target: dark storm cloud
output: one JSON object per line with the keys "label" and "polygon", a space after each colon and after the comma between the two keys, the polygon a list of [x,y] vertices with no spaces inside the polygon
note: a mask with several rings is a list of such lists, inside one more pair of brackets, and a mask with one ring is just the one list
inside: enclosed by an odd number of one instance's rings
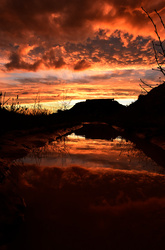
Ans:
{"label": "dark storm cloud", "polygon": [[49,68],[50,67],[60,68],[64,66],[66,64],[64,60],[61,56],[59,57],[57,56],[55,51],[52,49],[49,50],[51,51],[46,52],[42,58],[43,59],[43,63]]}
{"label": "dark storm cloud", "polygon": [[66,64],[63,58],[61,57],[56,57],[53,51],[49,51],[49,55],[48,53],[46,53],[39,59],[35,59],[33,63],[26,62],[24,61],[26,60],[22,59],[22,56],[18,49],[18,51],[16,52],[11,53],[10,57],[9,58],[10,62],[5,64],[6,69],[10,71],[10,70],[17,69],[24,69],[30,71],[36,71],[40,68],[41,64],[45,65],[48,68],[61,68]]}
{"label": "dark storm cloud", "polygon": [[26,1],[18,0],[1,0],[0,9],[0,30],[7,33],[12,31],[12,35],[20,38],[26,36],[26,32],[34,32],[38,35],[50,36],[69,37],[74,40],[78,38],[80,39],[84,36],[89,35],[92,29],[93,24],[102,23],[107,23],[110,25],[116,23],[118,29],[121,24],[120,20],[124,20],[123,24],[127,29],[126,23],[130,25],[134,28],[135,26],[139,28],[143,29],[148,21],[145,14],[141,11],[140,7],[143,6],[149,11],[156,9],[160,12],[164,7],[163,1],[159,1],[139,0],[135,1],[129,0],[78,0],[41,0],[30,0]]}
{"label": "dark storm cloud", "polygon": [[[47,37],[48,39],[51,37],[63,37],[65,34],[65,38],[68,36],[73,38],[77,35],[80,36],[82,30],[87,28],[85,22],[84,24],[85,19],[84,19],[86,11],[91,8],[91,1],[83,0],[85,1],[77,1],[73,0],[69,1],[63,0],[59,1],[55,0],[54,1],[50,0],[31,0],[27,1],[17,0],[3,0],[0,5],[0,27],[1,31],[7,34],[10,32],[10,36],[11,35],[20,39],[21,40],[25,37],[29,35],[28,32],[41,36]],[[81,31],[80,31],[76,28],[81,28]],[[75,29],[77,31],[75,34]]]}
{"label": "dark storm cloud", "polygon": [[74,70],[83,70],[88,68],[92,65],[87,61],[86,62],[83,58],[83,60],[78,61],[74,67]]}
{"label": "dark storm cloud", "polygon": [[[30,50],[27,56],[33,58],[33,63],[26,63],[25,60],[21,59],[22,55],[19,51],[19,47],[13,49],[17,52],[12,53],[9,58],[10,62],[5,65],[8,70],[17,69],[25,69],[35,71],[39,68],[41,64],[48,68],[61,68],[66,66],[75,70],[84,70],[91,67],[97,63],[106,63],[112,66],[117,66],[144,65],[153,64],[155,61],[152,45],[151,38],[144,38],[139,36],[135,38],[133,36],[118,30],[114,32],[110,35],[107,34],[105,30],[99,30],[93,39],[89,39],[83,43],[72,43],[68,42],[62,46],[55,46],[47,50],[39,47]],[[104,37],[100,34],[104,33]]]}
{"label": "dark storm cloud", "polygon": [[7,69],[7,70],[18,69],[23,69],[31,71],[36,71],[39,67],[41,63],[41,60],[38,60],[31,64],[32,63],[28,63],[24,61],[23,61],[18,53],[12,53],[9,58],[10,62],[5,65]]}
{"label": "dark storm cloud", "polygon": [[[66,51],[70,54],[77,52],[76,57],[83,55],[85,59],[86,58],[90,58],[93,63],[100,62],[104,61],[111,65],[128,65],[132,64],[136,65],[145,64],[153,64],[155,60],[152,45],[151,38],[144,38],[140,36],[134,38],[133,36],[127,33],[122,32],[118,30],[112,33],[110,36],[106,35],[106,31],[101,30],[96,34],[96,36],[92,39],[88,39],[86,43],[67,43],[65,46]],[[105,33],[103,38],[100,34],[100,31]]]}
{"label": "dark storm cloud", "polygon": [[[116,65],[128,65],[145,63],[145,61],[152,63],[151,53],[147,38],[137,37],[137,34],[148,36],[154,34],[153,28],[145,13],[141,9],[142,5],[155,17],[152,12],[155,8],[163,15],[165,11],[163,1],[136,0],[138,1],[126,0],[63,0],[59,1],[55,0],[31,0],[27,1],[17,0],[1,0],[0,5],[0,33],[1,37],[0,46],[3,50],[6,50],[6,57],[10,58],[6,66],[7,70],[20,69],[24,69],[30,71],[36,71],[43,65],[48,68],[60,68],[66,66],[70,67],[75,70],[81,70],[89,68],[91,64],[103,62]],[[27,58],[23,57],[18,51],[20,45],[35,46],[31,51],[27,53]],[[66,49],[66,54],[57,55],[51,48],[59,45]],[[106,29],[110,30],[111,35],[106,35]],[[77,51],[77,56],[72,54]],[[69,58],[67,64],[65,58]],[[100,30],[97,34],[98,28]]]}

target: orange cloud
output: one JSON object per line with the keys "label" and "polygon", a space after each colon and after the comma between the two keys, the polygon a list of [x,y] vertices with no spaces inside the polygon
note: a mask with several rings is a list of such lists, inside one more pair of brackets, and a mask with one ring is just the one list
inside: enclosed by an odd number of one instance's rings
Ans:
{"label": "orange cloud", "polygon": [[[162,0],[139,0],[135,1],[129,0],[85,0],[79,1],[71,0],[67,1],[63,0],[59,1],[55,0],[31,0],[27,1],[17,0],[2,0],[0,6],[0,68],[4,74],[1,80],[1,90],[6,82],[11,81],[15,89],[15,93],[30,93],[29,89],[31,88],[31,93],[36,94],[37,90],[42,87],[43,98],[47,98],[45,93],[49,84],[50,94],[47,99],[52,100],[57,90],[57,97],[63,87],[70,93],[70,97],[77,99],[118,96],[125,97],[129,95],[136,98],[138,94],[138,82],[140,77],[151,80],[151,78],[157,81],[158,75],[156,71],[149,74],[147,70],[155,66],[155,60],[152,45],[152,39],[156,39],[153,26],[147,16],[141,8],[142,5],[150,14],[157,25],[162,39],[164,38],[164,30],[158,17],[153,10],[156,9],[164,20],[165,14],[165,8]],[[54,78],[49,77],[48,71],[53,71]],[[126,69],[133,69],[135,73],[125,72]],[[137,73],[138,69],[142,69],[143,73]],[[30,102],[30,94],[26,97]],[[52,86],[58,86],[56,90]],[[72,88],[72,94],[68,91]],[[93,75],[89,73],[93,71]]]}
{"label": "orange cloud", "polygon": [[8,70],[17,69],[23,69],[31,71],[36,71],[39,67],[41,64],[41,60],[38,60],[31,64],[32,63],[28,63],[21,59],[21,55],[20,57],[19,53],[12,53],[9,58],[10,62],[5,64],[5,65]]}
{"label": "orange cloud", "polygon": [[83,60],[78,61],[74,67],[74,70],[83,70],[88,68],[91,67],[91,64],[87,61],[83,59]]}
{"label": "orange cloud", "polygon": [[[133,32],[133,30],[139,30],[139,35],[144,30],[146,31],[149,21],[145,14],[141,9],[142,6],[152,14],[153,10],[157,9],[163,16],[165,12],[163,0],[156,1],[142,0],[135,1],[125,0],[88,0],[78,1],[72,0],[68,1],[62,0],[60,2],[56,0],[43,0],[42,2],[38,0],[30,0],[26,2],[19,0],[5,0],[1,3],[0,10],[1,14],[0,21],[0,31],[4,34],[6,38],[10,35],[16,41],[20,40],[25,42],[25,38],[31,39],[31,41],[37,36],[42,36],[42,38],[47,39],[53,38],[56,41],[76,40],[81,41],[93,35],[93,27],[96,25],[100,25],[103,29],[103,24],[109,25],[110,29],[124,29],[129,32]],[[155,33],[150,29],[152,35]]]}
{"label": "orange cloud", "polygon": [[[7,70],[22,69],[30,71],[36,71],[44,66],[48,68],[61,68],[65,66],[75,70],[83,70],[88,68],[96,63],[115,65],[113,66],[124,64],[128,65],[134,63],[134,64],[143,63],[144,54],[138,58],[135,54],[135,50],[142,51],[143,46],[146,50],[144,53],[151,47],[149,37],[146,43],[145,39],[151,35],[156,38],[153,26],[141,7],[142,6],[148,11],[154,19],[157,24],[158,18],[153,10],[156,9],[164,18],[165,12],[164,4],[160,1],[139,0],[135,2],[128,0],[83,0],[82,2],[73,0],[68,1],[46,0],[41,1],[37,0],[30,0],[26,2],[19,0],[3,0],[0,6],[0,36],[1,34],[0,48],[2,52],[7,51],[9,56],[9,62],[5,65]],[[142,43],[139,38],[139,35],[144,36]],[[147,53],[148,63],[152,58]],[[133,57],[130,62],[130,52]],[[125,49],[130,50],[128,53]]]}

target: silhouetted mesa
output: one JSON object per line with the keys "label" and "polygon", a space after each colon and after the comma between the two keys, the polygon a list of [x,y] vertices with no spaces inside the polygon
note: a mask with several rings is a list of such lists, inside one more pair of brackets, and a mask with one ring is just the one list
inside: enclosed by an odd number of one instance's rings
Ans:
{"label": "silhouetted mesa", "polygon": [[122,105],[113,99],[87,99],[86,101],[75,104],[71,109],[67,111],[70,116],[72,117],[72,116],[76,117],[81,120],[82,118],[82,121],[104,121],[107,117],[109,118],[115,115],[125,108],[126,107]]}

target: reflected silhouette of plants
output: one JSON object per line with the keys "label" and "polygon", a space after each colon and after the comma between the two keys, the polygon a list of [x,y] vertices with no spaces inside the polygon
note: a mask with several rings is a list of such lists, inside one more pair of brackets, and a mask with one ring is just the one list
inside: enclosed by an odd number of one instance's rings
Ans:
{"label": "reflected silhouette of plants", "polygon": [[[67,142],[67,137],[63,136],[61,137],[59,137],[50,143],[48,142],[42,147],[32,149],[28,155],[29,158],[35,159],[35,161],[37,165],[41,165],[42,158],[43,159],[45,159],[52,156],[53,154],[53,158],[56,159],[60,158],[64,164],[63,160],[67,157],[70,156],[69,149],[66,142]],[[56,158],[55,156],[54,152],[55,154],[56,152]]]}

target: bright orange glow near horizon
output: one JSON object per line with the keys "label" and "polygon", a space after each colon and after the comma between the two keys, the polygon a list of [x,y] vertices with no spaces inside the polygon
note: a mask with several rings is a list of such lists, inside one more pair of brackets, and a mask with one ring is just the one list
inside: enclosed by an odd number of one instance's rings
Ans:
{"label": "bright orange glow near horizon", "polygon": [[14,99],[18,94],[20,103],[33,103],[37,96],[40,96],[40,102],[45,103],[66,99],[71,100],[80,100],[96,98],[136,99],[142,90],[139,88],[140,78],[150,83],[161,83],[159,72],[151,70],[156,67],[154,54],[152,46],[152,41],[157,39],[153,26],[149,19],[141,8],[141,5],[146,9],[153,19],[157,26],[162,40],[165,38],[164,30],[158,17],[154,11],[156,9],[164,21],[165,13],[165,7],[162,1],[139,0],[135,2],[119,0],[77,1],[72,0],[66,1],[47,0],[39,1],[30,0],[26,2],[19,0],[3,0],[0,4],[1,17],[0,28],[1,39],[0,46],[0,91],[8,93],[5,95]]}

